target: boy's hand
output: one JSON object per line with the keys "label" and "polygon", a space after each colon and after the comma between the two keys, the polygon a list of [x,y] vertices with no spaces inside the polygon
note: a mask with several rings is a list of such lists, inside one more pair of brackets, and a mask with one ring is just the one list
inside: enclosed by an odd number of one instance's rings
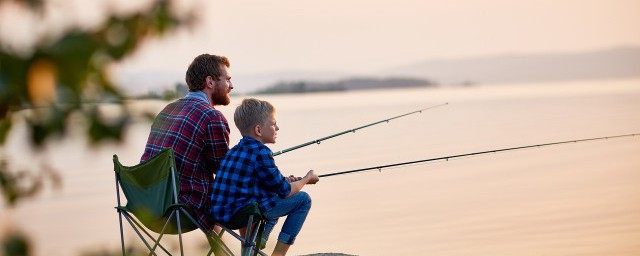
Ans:
{"label": "boy's hand", "polygon": [[290,183],[298,181],[302,179],[302,177],[296,177],[293,175],[288,176],[290,177],[286,177],[286,180]]}
{"label": "boy's hand", "polygon": [[306,184],[316,184],[319,180],[319,178],[317,174],[315,174],[313,170],[311,170],[305,175],[304,179],[308,179],[307,180]]}

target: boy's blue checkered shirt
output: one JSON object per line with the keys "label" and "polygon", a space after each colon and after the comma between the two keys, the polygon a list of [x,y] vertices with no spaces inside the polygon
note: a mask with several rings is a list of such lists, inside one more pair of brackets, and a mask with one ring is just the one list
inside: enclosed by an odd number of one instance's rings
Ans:
{"label": "boy's blue checkered shirt", "polygon": [[211,199],[212,203],[211,211],[216,220],[223,223],[228,223],[233,215],[239,210],[252,202],[257,202],[262,211],[267,211],[274,207],[276,198],[285,198],[290,192],[290,184],[281,173],[275,164],[272,152],[269,148],[259,141],[251,137],[244,136],[238,144],[228,151],[221,163],[212,186],[213,187]]}

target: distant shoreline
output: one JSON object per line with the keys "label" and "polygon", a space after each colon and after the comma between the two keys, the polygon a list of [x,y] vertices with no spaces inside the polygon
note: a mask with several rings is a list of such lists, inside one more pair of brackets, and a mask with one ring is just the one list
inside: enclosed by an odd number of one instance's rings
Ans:
{"label": "distant shoreline", "polygon": [[424,79],[402,77],[386,78],[368,78],[356,78],[346,79],[330,82],[307,81],[307,80],[283,82],[279,82],[272,85],[248,94],[255,94],[259,95],[264,94],[280,94],[303,93],[326,92],[344,91],[361,90],[376,89],[399,88],[424,87],[431,87],[436,86],[436,83],[430,80]]}

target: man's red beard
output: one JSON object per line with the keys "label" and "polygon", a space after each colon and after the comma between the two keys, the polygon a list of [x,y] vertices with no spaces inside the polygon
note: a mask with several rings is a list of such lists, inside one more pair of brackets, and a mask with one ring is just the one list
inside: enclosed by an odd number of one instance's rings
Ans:
{"label": "man's red beard", "polygon": [[225,106],[230,104],[230,100],[229,96],[230,90],[227,90],[227,91],[223,93],[219,93],[217,92],[212,95],[212,99],[213,105],[221,105]]}

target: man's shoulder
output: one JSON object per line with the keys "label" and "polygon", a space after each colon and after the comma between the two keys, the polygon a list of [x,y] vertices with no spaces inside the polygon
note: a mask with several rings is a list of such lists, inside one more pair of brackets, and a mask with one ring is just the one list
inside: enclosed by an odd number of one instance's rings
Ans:
{"label": "man's shoulder", "polygon": [[216,109],[212,106],[201,100],[194,98],[182,98],[170,104],[175,104],[177,108],[182,108],[186,112],[187,112],[191,115],[204,116],[209,119],[214,120],[221,120],[226,122],[226,119],[222,113],[222,112]]}

